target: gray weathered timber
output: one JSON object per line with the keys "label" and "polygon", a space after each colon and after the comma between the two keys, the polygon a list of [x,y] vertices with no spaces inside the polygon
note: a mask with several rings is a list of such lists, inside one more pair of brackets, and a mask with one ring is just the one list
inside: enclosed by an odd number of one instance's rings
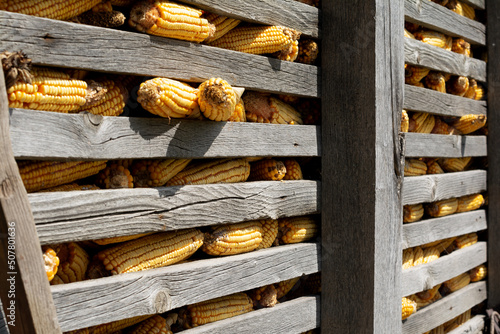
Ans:
{"label": "gray weathered timber", "polygon": [[201,260],[133,273],[128,273],[115,276],[51,287],[61,327],[64,331],[90,326],[139,315],[160,313],[182,306],[258,287],[307,274],[315,273],[320,270],[320,245],[312,242],[290,245],[284,245],[238,255]]}
{"label": "gray weathered timber", "polygon": [[434,157],[436,158],[441,157],[445,158],[472,157],[487,156],[487,136],[468,136],[446,135],[411,133],[404,133],[406,146],[405,157]]}
{"label": "gray weathered timber", "polygon": [[454,251],[447,255],[443,256],[436,260],[431,262],[402,270],[402,296],[406,296],[430,289],[436,285],[459,275],[487,261],[487,247],[486,242],[478,242],[477,244],[458,250]]}
{"label": "gray weathered timber", "polygon": [[400,285],[402,209],[400,188],[402,180],[401,155],[402,148],[398,134],[403,103],[404,73],[403,32],[404,6],[402,0],[385,0],[363,1],[339,0],[322,2],[322,170],[322,280],[321,333],[399,333],[401,329],[400,317],[401,311]]}
{"label": "gray weathered timber", "polygon": [[472,44],[486,45],[486,28],[484,24],[472,20],[458,14],[445,7],[431,1],[411,0],[405,0],[405,20],[411,22],[420,24],[429,29],[436,30],[451,36],[463,38]]}
{"label": "gray weathered timber", "polygon": [[426,112],[438,115],[451,116],[462,116],[468,114],[487,114],[487,106],[486,101],[479,101],[448,94],[441,93],[431,89],[417,87],[409,85],[405,85],[405,90],[404,109],[415,111]]}
{"label": "gray weathered timber", "polygon": [[66,67],[116,73],[151,76],[162,76],[185,81],[201,82],[211,77],[221,77],[232,85],[251,89],[294,94],[313,97],[319,96],[319,69],[314,66],[273,59],[264,56],[242,53],[198,44],[139,33],[122,31],[35,17],[21,14],[0,11],[0,24],[2,31],[0,38],[0,49],[10,51],[22,50],[32,59],[34,64]]}
{"label": "gray weathered timber", "polygon": [[404,51],[405,49],[405,63],[425,67],[434,70],[472,78],[482,82],[486,82],[486,62],[481,60],[469,57],[450,51],[415,40],[409,38],[405,38]]}
{"label": "gray weathered timber", "polygon": [[320,296],[308,296],[295,299],[282,303],[270,308],[265,308],[227,319],[222,320],[184,331],[185,334],[225,334],[229,333],[250,334],[298,334],[319,327]]}
{"label": "gray weathered timber", "polygon": [[475,211],[460,213],[442,217],[424,220],[412,223],[407,223],[403,225],[403,235],[402,239],[403,243],[403,249],[413,247],[448,238],[487,229],[486,213],[485,210],[477,210]]}
{"label": "gray weathered timber", "polygon": [[0,300],[0,334],[10,334],[7,324],[7,323],[1,302]]}
{"label": "gray weathered timber", "polygon": [[449,198],[452,198],[481,192],[486,190],[487,171],[483,170],[474,170],[463,172],[429,175],[405,177],[404,181],[403,202],[404,205],[411,204],[415,204],[433,202]]}
{"label": "gray weathered timber", "polygon": [[237,18],[246,21],[270,25],[280,25],[295,29],[308,36],[319,38],[319,12],[318,8],[295,1],[289,0],[259,0],[258,2],[241,0],[236,1],[232,0],[220,0],[216,1],[206,0],[182,0],[182,2],[193,5],[199,8],[204,9],[217,14]]}
{"label": "gray weathered timber", "polygon": [[11,334],[54,334],[61,333],[58,323],[53,301],[51,297],[49,284],[43,263],[41,250],[32,213],[19,171],[13,154],[9,132],[9,110],[3,71],[0,68],[0,155],[1,159],[0,168],[0,253],[0,279],[1,283],[0,296]]}
{"label": "gray weathered timber", "polygon": [[448,332],[448,334],[478,334],[483,333],[483,329],[485,328],[485,321],[486,317],[483,315],[476,315],[471,319],[452,331]]}
{"label": "gray weathered timber", "polygon": [[402,334],[419,334],[432,329],[463,313],[486,299],[486,282],[475,282],[443,298],[420,310],[403,321]]}
{"label": "gray weathered timber", "polygon": [[228,223],[234,223],[246,220],[315,214],[321,212],[319,199],[320,183],[316,181],[263,181],[232,184],[195,185],[155,188],[144,188],[86,191],[78,191],[28,194],[35,219],[41,244],[47,244],[136,234],[146,232],[163,231]]}
{"label": "gray weathered timber", "polygon": [[170,120],[162,118],[118,117],[105,117],[88,114],[66,114],[33,110],[11,109],[10,122],[10,133],[12,137],[14,156],[18,158],[93,160],[152,158],[211,158],[261,156],[320,156],[320,126],[302,125],[286,126],[275,124],[267,124],[240,122],[218,122],[187,120]]}
{"label": "gray weathered timber", "polygon": [[485,0],[462,0],[462,2],[470,5],[477,9],[483,10],[486,8],[485,5]]}

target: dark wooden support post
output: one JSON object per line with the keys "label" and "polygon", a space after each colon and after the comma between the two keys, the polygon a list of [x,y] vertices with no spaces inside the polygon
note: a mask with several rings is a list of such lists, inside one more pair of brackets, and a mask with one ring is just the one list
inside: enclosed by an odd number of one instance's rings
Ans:
{"label": "dark wooden support post", "polygon": [[61,333],[58,322],[48,280],[43,265],[41,249],[33,217],[26,193],[12,151],[9,133],[9,110],[3,73],[0,67],[0,211],[0,283],[0,296],[8,328],[11,334],[40,334],[45,333],[50,334]]}
{"label": "dark wooden support post", "polygon": [[322,2],[322,216],[322,264],[321,333],[401,333],[401,231],[402,225],[401,184],[402,180],[401,147],[399,137],[400,119],[403,102],[404,70],[403,45],[404,8],[402,0],[338,0]]}

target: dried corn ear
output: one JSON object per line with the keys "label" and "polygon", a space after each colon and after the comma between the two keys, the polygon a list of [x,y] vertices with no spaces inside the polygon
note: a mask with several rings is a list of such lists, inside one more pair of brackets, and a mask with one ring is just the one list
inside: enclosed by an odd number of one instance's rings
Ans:
{"label": "dried corn ear", "polygon": [[319,225],[313,217],[309,216],[300,216],[298,217],[282,218],[278,220],[278,237],[281,243],[286,244],[297,243],[309,240],[317,236],[319,232]]}
{"label": "dried corn ear", "polygon": [[43,246],[42,248],[45,271],[47,275],[49,282],[54,278],[57,272],[60,262],[59,258],[56,253],[53,249],[47,246]]}
{"label": "dried corn ear", "polygon": [[434,115],[428,114],[428,113],[414,112],[410,118],[409,123],[409,132],[422,133],[431,133],[435,125],[435,119]]}
{"label": "dried corn ear", "polygon": [[413,266],[417,266],[423,264],[424,262],[424,252],[422,248],[418,246],[413,248],[413,252],[414,256],[413,261]]}
{"label": "dried corn ear", "polygon": [[485,98],[486,94],[483,86],[479,84],[478,83],[476,90],[476,94],[474,98],[476,100],[483,100]]}
{"label": "dried corn ear", "polygon": [[[155,315],[151,317],[142,321],[133,328],[128,334],[171,334],[173,333],[170,329],[171,324],[163,317],[159,315]],[[177,322],[177,314],[174,313],[174,318]]]}
{"label": "dried corn ear", "polygon": [[470,282],[470,278],[468,272],[465,272],[451,279],[444,282],[442,286],[441,293],[441,294],[445,294],[445,295],[463,288],[469,284]]}
{"label": "dried corn ear", "polygon": [[451,135],[458,133],[456,129],[452,126],[445,122],[439,117],[435,117],[435,123],[434,127],[431,132],[432,133],[434,134]]}
{"label": "dried corn ear", "polygon": [[76,183],[69,183],[62,185],[53,187],[38,191],[39,192],[46,192],[67,191],[76,191],[93,190],[97,190],[102,189],[95,185],[80,185]]}
{"label": "dried corn ear", "polygon": [[425,210],[428,215],[432,217],[440,217],[448,215],[455,213],[458,207],[458,202],[457,198],[450,198],[452,199],[448,199],[435,202],[431,203],[425,205]]}
{"label": "dried corn ear", "polygon": [[299,52],[299,42],[297,41],[293,41],[289,48],[273,53],[271,54],[274,56],[278,59],[285,61],[289,61],[292,62],[296,60],[298,56]]}
{"label": "dried corn ear", "polygon": [[413,33],[415,39],[419,40],[427,44],[431,45],[448,50],[451,50],[452,44],[452,38],[441,33],[435,31],[425,30],[420,30]]}
{"label": "dried corn ear", "polygon": [[212,36],[209,37],[204,40],[205,43],[209,43],[221,37],[231,30],[235,28],[241,21],[241,20],[236,19],[218,15],[213,13],[208,13],[205,17],[209,23],[213,25],[215,30]]}
{"label": "dried corn ear", "polygon": [[262,229],[262,241],[255,250],[263,249],[271,247],[274,243],[278,235],[278,220],[276,219],[262,219],[258,221],[261,223]]}
{"label": "dried corn ear", "polygon": [[482,114],[468,114],[461,117],[451,123],[461,134],[468,134],[478,130],[485,126],[487,119],[486,115]]}
{"label": "dried corn ear", "polygon": [[423,248],[423,264],[431,262],[436,260],[440,257],[440,253],[441,253],[437,247],[425,247],[427,248]]}
{"label": "dried corn ear", "polygon": [[412,248],[408,248],[403,250],[403,256],[402,265],[402,269],[405,269],[413,267],[414,253],[414,249]]}
{"label": "dried corn ear", "polygon": [[265,307],[271,307],[275,306],[278,302],[277,294],[277,290],[273,284],[268,285],[264,286],[251,290],[248,294],[251,299],[252,299],[254,308]]}
{"label": "dried corn ear", "polygon": [[2,10],[41,17],[60,20],[65,20],[76,16],[84,12],[89,10],[94,6],[101,2],[103,0],[55,0],[51,1],[37,0],[4,0],[0,2],[0,10]]}
{"label": "dried corn ear", "polygon": [[447,81],[446,86],[447,93],[463,97],[467,91],[469,87],[469,81],[467,77],[463,76],[455,76],[451,78],[451,79]]}
{"label": "dried corn ear", "polygon": [[414,35],[409,31],[405,28],[404,31],[404,37],[412,39],[416,39]]}
{"label": "dried corn ear", "polygon": [[404,223],[408,223],[415,222],[419,220],[423,217],[424,213],[423,205],[421,204],[417,204],[413,205],[405,205],[403,208],[403,221]]}
{"label": "dried corn ear", "polygon": [[5,82],[6,89],[8,90],[15,84],[32,84],[32,80],[31,69],[32,63],[30,58],[28,58],[26,54],[22,52],[12,52],[4,51],[0,53],[0,60],[4,74]]}
{"label": "dried corn ear", "polygon": [[86,111],[93,114],[105,116],[117,116],[123,113],[128,97],[128,92],[125,84],[133,81],[130,78],[126,79],[124,77],[120,77],[113,80],[107,79],[88,80],[87,83],[86,104],[80,107],[79,111]]}
{"label": "dried corn ear", "polygon": [[434,246],[442,253],[445,252],[447,252],[448,247],[452,246],[454,241],[455,241],[456,237],[453,237],[449,238],[442,240]]}
{"label": "dried corn ear", "polygon": [[465,235],[459,236],[455,239],[453,243],[455,249],[462,249],[473,245],[477,243],[478,239],[478,237],[477,233],[471,233]]}
{"label": "dried corn ear", "polygon": [[418,83],[429,74],[430,70],[426,68],[409,65],[405,67],[405,83],[407,84],[414,85]]}
{"label": "dried corn ear", "polygon": [[478,209],[484,204],[484,199],[482,195],[483,194],[471,194],[473,195],[468,195],[462,196],[458,198],[458,204],[457,213],[470,211]]}
{"label": "dried corn ear", "polygon": [[284,175],[283,180],[302,180],[303,178],[302,170],[300,164],[294,159],[286,159],[282,161],[285,167],[286,171],[285,177]]}
{"label": "dried corn ear", "polygon": [[443,158],[438,160],[439,163],[443,170],[447,172],[457,172],[464,171],[471,161],[472,157],[465,157],[461,158]]}
{"label": "dried corn ear", "polygon": [[205,81],[198,87],[198,103],[201,111],[206,118],[216,121],[228,121],[234,112],[237,104],[240,98],[236,92],[225,80],[218,78],[212,78]]}
{"label": "dried corn ear", "polygon": [[319,47],[317,42],[311,39],[301,39],[300,38],[298,47],[299,47],[298,55],[296,61],[296,62],[300,63],[309,64],[314,64],[319,54]]}
{"label": "dried corn ear", "polygon": [[118,160],[116,161],[109,161],[106,167],[97,174],[96,179],[96,184],[105,189],[130,188],[134,187],[133,181],[133,177],[127,167],[129,163]]}
{"label": "dried corn ear", "polygon": [[126,328],[137,324],[151,317],[151,315],[143,315],[139,316],[133,317],[102,324],[85,329],[88,331],[78,330],[74,331],[64,334],[112,334],[121,333],[121,330]]}
{"label": "dried corn ear", "polygon": [[434,298],[438,292],[440,287],[441,287],[441,284],[438,284],[432,288],[418,293],[416,295],[420,300],[424,301],[428,301]]}
{"label": "dried corn ear", "polygon": [[416,159],[405,159],[404,174],[404,176],[414,176],[425,175],[427,171],[427,167],[426,163],[420,160]]}
{"label": "dried corn ear", "polygon": [[[64,283],[70,283],[84,280],[86,271],[90,260],[89,256],[86,251],[75,242],[71,242],[69,243],[61,244],[52,246],[58,256],[60,263],[56,276],[59,279],[56,281],[61,281]],[[57,283],[52,280],[52,284]]]}
{"label": "dried corn ear", "polygon": [[201,248],[204,253],[215,256],[231,255],[249,252],[255,250],[262,241],[263,228],[261,222],[256,220],[254,221],[250,221],[213,227],[210,232],[205,233],[203,244]]}
{"label": "dried corn ear", "polygon": [[461,3],[463,16],[464,16],[472,20],[475,20],[476,18],[475,9],[469,5],[463,2],[459,2]]}
{"label": "dried corn ear", "polygon": [[408,114],[406,110],[404,110],[402,111],[401,120],[401,127],[400,131],[403,132],[408,132],[409,130],[409,118]]}
{"label": "dried corn ear", "polygon": [[154,232],[149,232],[151,233],[144,233],[131,235],[114,237],[105,238],[101,239],[97,239],[93,240],[93,242],[99,245],[106,245],[110,244],[119,243],[136,239],[152,234]]}
{"label": "dried corn ear", "polygon": [[251,163],[250,174],[248,181],[256,181],[261,180],[278,181],[283,179],[287,171],[285,165],[282,161],[273,159],[266,159]]}
{"label": "dried corn ear", "polygon": [[444,172],[443,170],[437,161],[432,161],[427,163],[428,168],[427,169],[427,174],[443,174]]}
{"label": "dried corn ear", "polygon": [[140,159],[135,161],[130,168],[135,183],[135,187],[159,187],[164,185],[173,177],[185,168],[192,159]]}
{"label": "dried corn ear", "polygon": [[430,71],[428,75],[425,78],[425,85],[427,88],[435,90],[442,93],[446,93],[446,78],[443,73],[434,71]]}
{"label": "dried corn ear", "polygon": [[470,278],[471,282],[476,282],[484,279],[487,275],[487,267],[483,264],[482,264],[470,270],[469,273]]}
{"label": "dried corn ear", "polygon": [[460,38],[454,38],[453,40],[452,47],[452,51],[466,56],[471,58],[471,48],[470,43],[466,42],[464,39]]}
{"label": "dried corn ear", "polygon": [[243,100],[240,98],[237,104],[236,104],[234,112],[232,114],[228,120],[230,122],[246,122],[246,113]]}
{"label": "dried corn ear", "polygon": [[407,318],[417,310],[417,303],[413,300],[409,298],[405,297],[403,297],[402,300],[402,320],[406,319]]}
{"label": "dried corn ear", "polygon": [[72,22],[89,25],[108,28],[113,28],[121,26],[125,23],[126,19],[125,15],[121,11],[113,10],[110,2],[104,2],[94,7],[90,10],[70,19],[69,21]]}
{"label": "dried corn ear", "polygon": [[247,120],[251,122],[282,124],[304,124],[300,113],[291,106],[276,98],[266,94],[254,92],[247,92],[242,96],[245,106]]}
{"label": "dried corn ear", "polygon": [[275,285],[277,292],[277,298],[280,299],[287,295],[292,289],[299,281],[301,277],[297,277],[279,282],[275,284]]}
{"label": "dried corn ear", "polygon": [[477,87],[478,87],[477,81],[474,79],[469,79],[469,87],[467,91],[464,95],[463,97],[473,99],[475,99]]}

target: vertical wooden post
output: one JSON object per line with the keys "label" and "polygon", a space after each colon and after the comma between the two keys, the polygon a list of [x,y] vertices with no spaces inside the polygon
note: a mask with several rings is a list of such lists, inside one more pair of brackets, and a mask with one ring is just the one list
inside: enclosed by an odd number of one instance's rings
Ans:
{"label": "vertical wooden post", "polygon": [[322,212],[322,264],[321,333],[401,333],[401,241],[402,219],[401,189],[402,179],[402,156],[399,135],[404,83],[403,30],[404,22],[404,0],[337,0],[322,2]]}
{"label": "vertical wooden post", "polygon": [[488,182],[487,186],[488,190],[488,287],[488,307],[496,307],[500,306],[500,263],[499,259],[500,253],[500,147],[500,61],[500,3],[495,0],[486,0],[487,21],[488,72],[487,77],[488,119]]}
{"label": "vertical wooden post", "polygon": [[0,68],[0,205],[0,275],[0,296],[8,328],[11,334],[20,333],[24,334],[61,333],[58,322],[48,280],[44,269],[41,249],[33,217],[26,192],[23,185],[12,150],[9,134],[9,111],[3,72]]}

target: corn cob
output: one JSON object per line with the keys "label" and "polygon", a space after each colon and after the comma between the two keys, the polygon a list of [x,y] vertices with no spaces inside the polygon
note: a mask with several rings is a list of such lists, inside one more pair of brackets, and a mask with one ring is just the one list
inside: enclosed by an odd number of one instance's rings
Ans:
{"label": "corn cob", "polygon": [[263,159],[265,160],[260,160],[251,164],[250,175],[247,181],[270,180],[277,181],[282,180],[285,176],[287,171],[284,163],[281,161],[273,159]]}
{"label": "corn cob", "polygon": [[436,134],[448,135],[452,135],[457,133],[457,130],[452,126],[445,122],[439,117],[435,117],[435,123],[434,127],[431,132],[431,133]]}
{"label": "corn cob", "polygon": [[248,294],[251,299],[252,299],[254,308],[265,307],[270,307],[274,306],[278,303],[277,296],[277,290],[273,284],[268,285],[264,286],[251,290]]}
{"label": "corn cob", "polygon": [[466,42],[464,39],[460,38],[457,38],[453,39],[452,47],[451,51],[464,55],[468,57],[471,57],[471,48],[470,43]]}
{"label": "corn cob", "polygon": [[477,233],[471,233],[469,234],[463,235],[456,238],[453,243],[454,245],[455,250],[465,248],[477,243],[478,239],[478,237]]}
{"label": "corn cob", "polygon": [[54,278],[57,272],[60,262],[59,258],[56,253],[53,249],[47,246],[43,246],[42,249],[45,269],[49,282]]}
{"label": "corn cob", "polygon": [[469,87],[469,81],[467,77],[463,76],[455,76],[451,78],[451,79],[447,81],[446,86],[447,93],[463,97],[467,91]]}
{"label": "corn cob", "polygon": [[237,104],[236,104],[234,112],[232,114],[228,120],[230,122],[246,122],[246,113],[243,100],[240,98]]}
{"label": "corn cob", "polygon": [[121,26],[125,23],[126,19],[125,15],[119,11],[113,10],[111,2],[106,1],[99,4],[91,8],[92,9],[72,18],[68,21],[82,24],[91,25],[100,27],[113,28]]}
{"label": "corn cob", "polygon": [[187,306],[187,307],[179,312],[179,323],[181,323],[185,329],[193,328],[205,324],[224,319],[229,318],[252,311],[253,309],[253,303],[250,297],[244,293],[236,293],[231,295],[221,297]]}
{"label": "corn cob", "polygon": [[89,10],[94,6],[103,0],[54,0],[50,1],[36,0],[4,0],[0,2],[0,10],[2,10],[41,17],[42,17],[60,20],[65,20],[77,16],[82,13]]}
{"label": "corn cob", "polygon": [[458,200],[455,198],[450,198],[452,199],[448,199],[435,202],[425,205],[425,210],[428,215],[432,217],[440,217],[448,215],[455,213],[458,207]]}
{"label": "corn cob", "polygon": [[[418,310],[428,305],[429,305],[442,298],[441,293],[440,295],[439,291],[436,291],[433,296],[432,298],[424,300],[419,297],[418,294],[412,295],[411,298],[413,300],[417,303],[417,310]],[[439,287],[442,285],[440,284],[437,286]]]}
{"label": "corn cob", "polygon": [[132,82],[132,78],[119,77],[113,80],[108,79],[87,80],[86,104],[80,107],[78,111],[86,111],[93,114],[105,116],[117,116],[123,113],[128,97],[128,93],[126,84]]}
{"label": "corn cob", "polygon": [[114,6],[118,6],[122,7],[124,6],[128,6],[134,3],[137,0],[110,0],[110,3]]}
{"label": "corn cob", "polygon": [[280,51],[271,54],[274,56],[279,59],[284,61],[288,61],[292,62],[296,60],[299,54],[299,42],[296,40],[291,43],[290,47]]}
{"label": "corn cob", "polygon": [[441,253],[437,247],[425,247],[427,248],[423,248],[423,264],[425,264],[433,261],[438,259],[440,257],[440,253]]}
{"label": "corn cob", "polygon": [[31,59],[27,57],[26,53],[20,52],[10,52],[4,51],[0,53],[0,59],[4,75],[6,88],[8,91],[15,83],[22,84],[32,84],[31,65]]}
{"label": "corn cob", "polygon": [[133,240],[152,234],[153,232],[149,233],[147,233],[137,234],[125,236],[112,237],[108,238],[98,239],[93,240],[93,242],[99,245],[106,245],[110,244],[119,243],[131,240]]}
{"label": "corn cob", "polygon": [[427,164],[427,174],[443,174],[444,172],[443,170],[437,161],[433,161],[428,163]]}
{"label": "corn cob", "polygon": [[121,333],[121,330],[126,328],[137,324],[151,317],[151,315],[141,315],[143,316],[138,316],[130,318],[115,321],[95,326],[83,329],[67,332],[63,333],[66,334],[111,334]]}
{"label": "corn cob", "polygon": [[486,115],[480,114],[481,115],[473,114],[469,114],[462,116],[456,120],[451,123],[461,134],[468,134],[478,130],[483,127],[486,123],[487,119]]}
{"label": "corn cob", "polygon": [[204,40],[205,43],[209,43],[221,37],[231,30],[235,28],[241,21],[241,20],[236,19],[218,15],[213,13],[208,13],[205,17],[209,23],[213,25],[215,30],[212,36],[209,37]]}
{"label": "corn cob", "polygon": [[452,38],[441,33],[435,31],[425,30],[420,30],[413,34],[416,39],[421,41],[427,44],[431,45],[448,50],[451,50]]}
{"label": "corn cob", "polygon": [[185,185],[189,184],[193,185],[200,184],[223,183],[228,183],[243,182],[247,180],[250,174],[250,165],[246,159],[216,159],[218,160],[204,161],[198,161],[189,165],[166,183],[166,186],[170,186]]}
{"label": "corn cob", "polygon": [[459,172],[464,170],[468,166],[471,161],[472,157],[464,157],[462,158],[443,158],[438,160],[439,163],[443,170],[447,172]]}
{"label": "corn cob", "polygon": [[103,271],[103,269],[113,275],[130,272],[134,272],[171,265],[188,258],[203,244],[203,233],[196,229],[186,229],[184,230],[153,234],[138,239],[132,240],[104,250],[98,253],[93,264],[94,268],[88,268],[92,278],[96,278],[93,273]]}
{"label": "corn cob", "polygon": [[131,172],[133,176],[135,187],[158,187],[162,186],[186,167],[191,160],[192,159],[166,159],[162,160],[156,159],[135,160],[131,167]]}
{"label": "corn cob", "polygon": [[281,243],[286,244],[297,243],[309,240],[315,237],[319,232],[319,226],[315,219],[309,216],[299,216],[301,217],[282,218],[278,220],[278,237]]}
{"label": "corn cob", "polygon": [[413,300],[409,298],[405,297],[403,297],[402,300],[402,320],[403,320],[407,318],[417,310],[417,303]]}
{"label": "corn cob", "polygon": [[96,174],[106,166],[106,161],[78,161],[64,162],[42,161],[28,161],[19,163],[19,171],[27,192],[33,192],[49,188],[68,183]]}
{"label": "corn cob", "polygon": [[261,223],[262,229],[262,241],[255,250],[263,249],[271,247],[274,243],[277,237],[278,233],[278,220],[274,219],[263,219],[258,221]]}
{"label": "corn cob", "polygon": [[420,300],[424,301],[428,301],[434,298],[438,292],[440,287],[441,287],[441,284],[438,284],[432,288],[416,294],[416,295]]}
{"label": "corn cob", "polygon": [[282,161],[285,167],[286,171],[285,177],[284,175],[283,180],[302,180],[303,176],[300,164],[294,159],[286,159]]}
{"label": "corn cob", "polygon": [[435,125],[435,118],[433,115],[426,113],[416,112],[410,117],[409,124],[409,132],[422,133],[431,133]]}
{"label": "corn cob", "polygon": [[455,241],[456,237],[452,237],[443,240],[437,243],[435,246],[441,253],[445,252],[448,253],[448,251],[447,251],[450,246],[453,246],[453,242]]}
{"label": "corn cob", "polygon": [[427,166],[426,163],[420,160],[416,159],[405,159],[404,174],[404,176],[414,176],[425,175],[427,170]]}
{"label": "corn cob", "polygon": [[408,132],[409,130],[409,118],[408,114],[406,110],[404,110],[402,111],[401,120],[401,127],[400,131],[403,132]]}
{"label": "corn cob", "polygon": [[403,257],[402,264],[403,262],[402,269],[406,269],[412,267],[413,267],[414,253],[414,252],[413,248],[408,248],[403,250]]}
{"label": "corn cob", "polygon": [[444,327],[444,325],[440,325],[429,332],[426,334],[445,334]]}
{"label": "corn cob", "polygon": [[416,39],[414,35],[409,31],[405,28],[404,31],[404,37],[412,39]]}
{"label": "corn cob", "polygon": [[212,227],[211,231],[204,234],[204,241],[201,250],[207,254],[215,256],[230,255],[238,254],[252,251],[256,249],[262,241],[262,226],[260,221],[253,220],[236,224],[229,224],[220,226]]}
{"label": "corn cob", "polygon": [[452,324],[444,323],[448,325],[445,330],[446,330],[446,334],[447,333],[453,329],[458,327],[465,323],[466,322],[471,319],[471,309],[470,309],[466,311],[450,321],[448,321]]}
{"label": "corn cob", "polygon": [[451,279],[444,282],[441,289],[441,294],[445,295],[456,291],[466,286],[470,283],[470,278],[468,272],[459,275]]}
{"label": "corn cob", "polygon": [[205,81],[198,87],[198,103],[201,111],[206,118],[216,121],[227,121],[235,111],[235,108],[240,98],[236,92],[225,80],[218,78],[212,78]]}
{"label": "corn cob", "polygon": [[132,7],[128,23],[132,27],[141,32],[153,35],[196,42],[201,42],[213,35],[215,29],[213,25],[209,23],[207,19],[201,17],[203,13],[202,11],[191,7],[164,0],[155,1],[153,0],[145,0],[137,3]]}
{"label": "corn cob", "polygon": [[177,322],[177,314],[174,313],[169,320],[159,315],[155,315],[144,320],[135,326],[133,330],[129,331],[128,334],[174,334],[170,329],[171,324]]}
{"label": "corn cob", "polygon": [[199,116],[200,112],[197,100],[197,90],[187,84],[177,81],[165,78],[155,78],[141,83],[138,93],[137,101],[141,104],[143,108],[152,113],[159,116],[169,118],[178,118],[195,117]]}
{"label": "corn cob", "polygon": [[423,205],[421,204],[417,204],[413,205],[405,205],[403,208],[403,222],[406,223],[416,222],[422,218],[424,213]]}
{"label": "corn cob", "polygon": [[424,262],[424,252],[422,248],[417,246],[413,248],[413,252],[414,256],[413,261],[413,266],[417,266],[423,264]]}
{"label": "corn cob", "polygon": [[[76,243],[70,242],[71,243],[62,244],[53,246],[59,259],[60,264],[56,274],[59,283],[61,281],[65,284],[84,280],[86,271],[90,260],[88,253]],[[55,284],[54,280],[50,283]]]}
{"label": "corn cob", "polygon": [[462,16],[464,16],[463,10],[462,3],[456,0],[449,0],[447,4],[446,3],[446,7],[450,9],[456,13]]}
{"label": "corn cob", "polygon": [[458,204],[457,213],[470,211],[478,209],[484,204],[484,199],[482,195],[483,194],[473,194],[471,195],[466,195],[458,198]]}
{"label": "corn cob", "polygon": [[427,88],[435,90],[442,93],[446,93],[446,79],[444,75],[442,73],[434,71],[430,71],[428,75],[425,78],[425,85]]}
{"label": "corn cob", "polygon": [[291,106],[276,98],[262,93],[252,92],[247,92],[242,96],[245,106],[247,120],[251,122],[282,124],[303,124],[303,123],[300,113]]}
{"label": "corn cob", "polygon": [[128,188],[133,188],[133,178],[128,167],[128,162],[116,161],[110,161],[104,169],[99,172],[96,177],[96,184],[105,189]]}
{"label": "corn cob", "polygon": [[482,264],[470,270],[469,273],[470,278],[471,282],[476,282],[482,280],[486,277],[487,273],[487,267],[483,264]]}
{"label": "corn cob", "polygon": [[74,191],[81,190],[79,191],[88,190],[97,190],[102,189],[95,185],[80,185],[76,183],[69,183],[62,185],[38,191],[41,192],[45,192],[66,191]]}
{"label": "corn cob", "polygon": [[469,87],[467,91],[464,95],[463,97],[473,99],[475,99],[477,86],[477,81],[474,79],[469,79]]}
{"label": "corn cob", "polygon": [[299,50],[296,62],[300,63],[309,64],[314,64],[318,56],[319,52],[319,47],[317,42],[311,39],[300,39],[299,42]]}
{"label": "corn cob", "polygon": [[406,84],[415,85],[418,83],[425,77],[429,74],[430,70],[426,68],[408,65],[405,69],[405,82]]}
{"label": "corn cob", "polygon": [[476,100],[483,100],[485,96],[485,92],[483,86],[479,84],[478,83],[476,90],[476,94],[474,98]]}
{"label": "corn cob", "polygon": [[464,16],[472,20],[476,20],[476,16],[474,8],[469,5],[462,2],[460,2],[462,7],[463,16]]}
{"label": "corn cob", "polygon": [[280,299],[287,295],[297,283],[300,279],[300,277],[297,277],[279,282],[275,284],[275,285],[277,292],[277,299]]}

